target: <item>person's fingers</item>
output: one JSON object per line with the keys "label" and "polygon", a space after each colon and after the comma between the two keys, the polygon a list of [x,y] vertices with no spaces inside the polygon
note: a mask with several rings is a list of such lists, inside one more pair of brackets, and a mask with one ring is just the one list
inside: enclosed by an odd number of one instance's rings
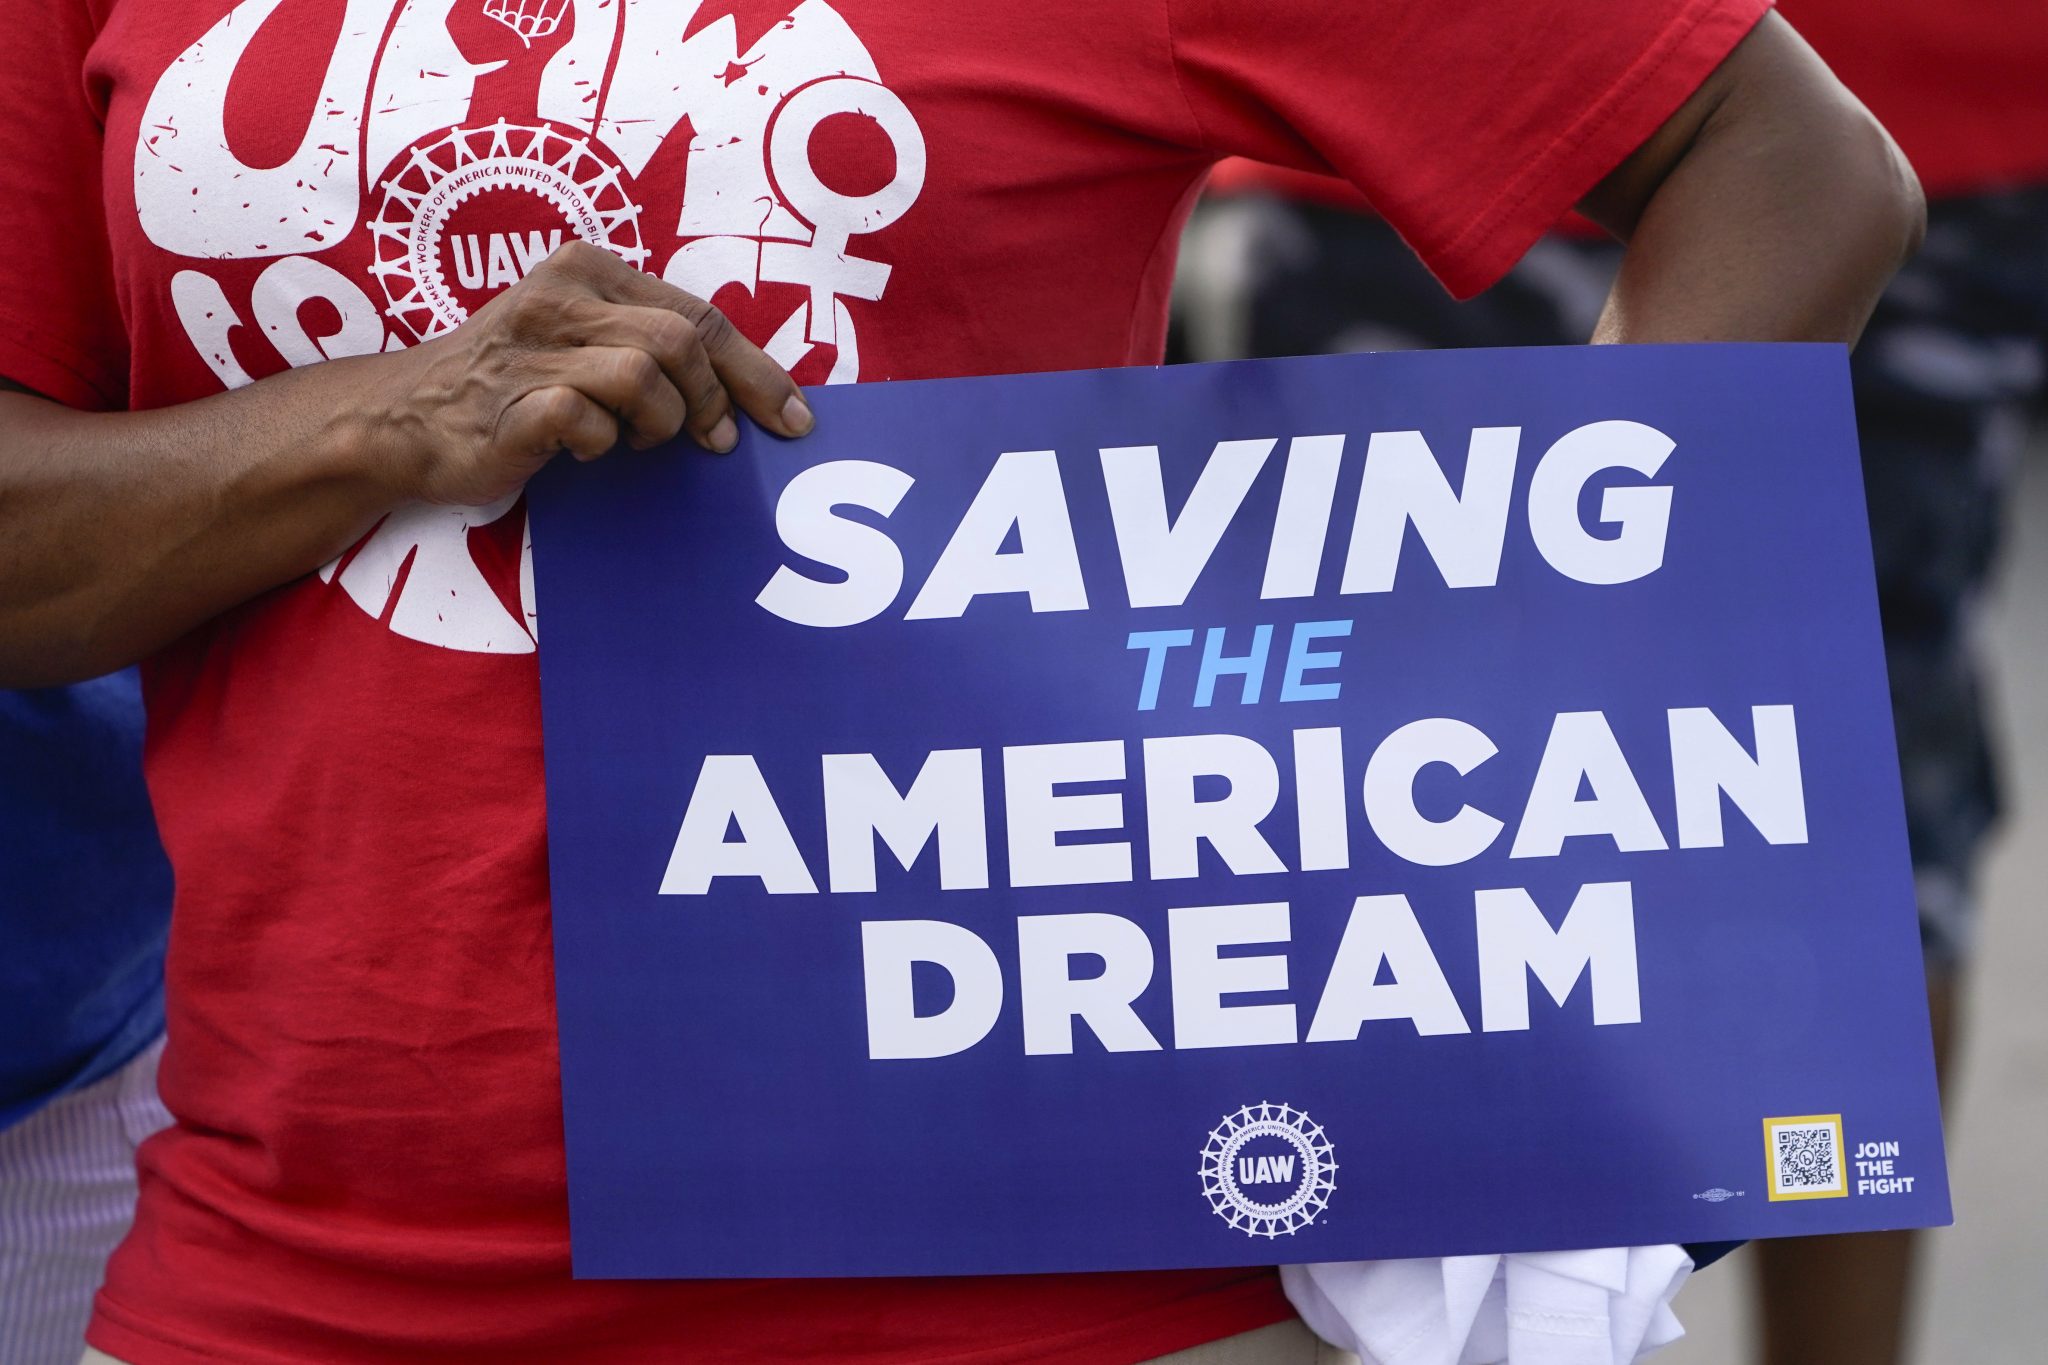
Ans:
{"label": "person's fingers", "polygon": [[791,375],[735,328],[723,313],[706,305],[704,314],[696,320],[698,336],[719,379],[739,406],[767,429],[791,438],[807,434],[814,425],[813,415]]}
{"label": "person's fingers", "polygon": [[702,447],[720,453],[730,450],[738,438],[726,389],[716,373],[695,322],[668,309],[632,305],[602,304],[601,333],[623,344],[635,346],[653,356],[681,397],[687,411],[683,426]]}
{"label": "person's fingers", "polygon": [[599,247],[572,253],[566,245],[559,253],[564,274],[614,303],[673,312],[691,323],[719,381],[736,404],[769,430],[787,436],[801,436],[810,430],[815,420],[796,383],[786,370],[740,333],[720,311],[707,302],[640,271]]}
{"label": "person's fingers", "polygon": [[584,462],[598,457],[616,445],[619,434],[618,420],[608,408],[576,388],[559,384],[533,389],[509,406],[500,419],[498,438],[503,447],[539,460],[565,449]]}
{"label": "person's fingers", "polygon": [[606,293],[602,283],[621,269],[636,275],[643,273],[609,250],[577,237],[571,237],[549,255],[533,274],[551,276],[582,284],[595,292]]}
{"label": "person's fingers", "polygon": [[591,345],[559,348],[535,357],[544,384],[570,386],[615,413],[632,445],[642,449],[671,439],[682,427],[687,415],[685,400],[656,358],[635,346]]}

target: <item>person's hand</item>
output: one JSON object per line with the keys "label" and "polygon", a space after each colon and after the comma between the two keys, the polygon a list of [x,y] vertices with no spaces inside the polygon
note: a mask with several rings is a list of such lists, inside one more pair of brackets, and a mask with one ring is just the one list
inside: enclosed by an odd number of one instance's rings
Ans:
{"label": "person's hand", "polygon": [[790,374],[749,341],[712,305],[639,271],[605,249],[578,240],[566,244],[447,336],[380,358],[392,373],[380,375],[360,414],[399,486],[410,496],[441,504],[482,505],[516,490],[550,458],[565,449],[580,460],[596,459],[620,443],[644,450],[686,431],[704,449],[724,453],[736,442],[735,405],[772,433],[795,437],[811,429],[812,415]]}

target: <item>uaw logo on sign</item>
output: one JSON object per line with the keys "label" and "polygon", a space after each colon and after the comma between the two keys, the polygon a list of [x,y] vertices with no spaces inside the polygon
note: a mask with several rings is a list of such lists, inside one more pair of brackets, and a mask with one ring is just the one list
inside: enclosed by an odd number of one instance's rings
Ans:
{"label": "uaw logo on sign", "polygon": [[1335,1186],[1336,1165],[1332,1143],[1308,1115],[1287,1105],[1260,1102],[1227,1115],[1209,1134],[1201,1154],[1202,1193],[1216,1214],[1245,1235],[1273,1239],[1311,1226],[1327,1207]]}
{"label": "uaw logo on sign", "polygon": [[[252,381],[243,360],[267,345],[286,366],[394,349],[447,333],[572,236],[594,243],[692,293],[744,313],[743,327],[803,383],[849,383],[861,375],[856,306],[882,300],[894,268],[858,240],[901,220],[924,188],[927,149],[915,117],[884,83],[867,49],[827,0],[775,6],[624,0],[330,0],[342,12],[307,120],[273,156],[243,157],[251,136],[275,140],[274,105],[229,100],[229,88],[275,20],[309,28],[302,8],[280,18],[281,0],[243,0],[167,67],[148,97],[133,163],[140,227],[158,248],[191,261],[171,279],[172,306],[196,349],[226,388]],[[513,509],[511,498],[486,508],[406,508],[320,575],[402,636],[462,651],[531,652],[536,636],[528,547],[521,545],[518,584],[487,579],[472,541]]]}

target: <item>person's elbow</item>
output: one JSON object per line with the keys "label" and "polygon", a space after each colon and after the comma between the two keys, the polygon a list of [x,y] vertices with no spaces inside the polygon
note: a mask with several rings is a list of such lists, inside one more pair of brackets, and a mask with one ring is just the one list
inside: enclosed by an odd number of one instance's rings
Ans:
{"label": "person's elbow", "polygon": [[1916,173],[1893,143],[1889,163],[1902,238],[1900,264],[1917,254],[1924,242],[1927,228],[1927,208],[1924,192]]}
{"label": "person's elbow", "polygon": [[1771,15],[1716,74],[1719,94],[1692,151],[1712,163],[1717,186],[1755,214],[1756,225],[1803,249],[1833,249],[1837,262],[1888,278],[1919,248],[1926,228],[1925,200],[1917,176],[1892,136],[1789,26]]}
{"label": "person's elbow", "polygon": [[1879,288],[1919,249],[1926,230],[1926,206],[1919,179],[1893,137],[1790,27],[1769,15],[1728,64],[1729,85],[1701,140],[1757,175],[1765,222],[1787,242],[1835,255],[1834,262],[1817,262],[1823,276],[1869,277]]}
{"label": "person's elbow", "polygon": [[1917,175],[1891,135],[1860,103],[1841,111],[1840,120],[1845,126],[1833,135],[1842,175],[1855,187],[1850,199],[1855,205],[1860,227],[1874,238],[1894,272],[1918,251],[1924,240],[1927,223],[1926,199]]}
{"label": "person's elbow", "polygon": [[1853,343],[1890,279],[1921,245],[1927,214],[1918,179],[1893,138],[1788,24],[1771,13],[1733,50],[1678,111],[1586,197],[1581,210],[1630,244],[1630,261],[1598,334],[1602,339],[1840,341]]}

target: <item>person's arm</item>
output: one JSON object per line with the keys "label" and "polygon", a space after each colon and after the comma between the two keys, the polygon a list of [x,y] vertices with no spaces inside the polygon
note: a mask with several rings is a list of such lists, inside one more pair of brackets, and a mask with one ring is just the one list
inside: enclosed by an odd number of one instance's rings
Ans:
{"label": "person's arm", "polygon": [[0,387],[0,687],[47,686],[91,677],[134,662],[218,613],[330,561],[397,506],[412,499],[475,506],[512,492],[559,450],[594,459],[622,438],[642,449],[686,430],[709,450],[728,450],[736,438],[732,404],[778,435],[803,435],[812,421],[793,379],[708,305],[632,268],[608,252],[579,242],[568,245],[446,337],[393,353],[325,362],[195,402],[139,413],[82,413],[9,384]]}
{"label": "person's arm", "polygon": [[1919,245],[1926,217],[1917,179],[1891,139],[1786,22],[1768,14],[1671,119],[1580,203],[1580,210],[1628,243],[1621,270],[1594,334],[1595,342],[1766,341],[1855,341],[1887,281]]}

